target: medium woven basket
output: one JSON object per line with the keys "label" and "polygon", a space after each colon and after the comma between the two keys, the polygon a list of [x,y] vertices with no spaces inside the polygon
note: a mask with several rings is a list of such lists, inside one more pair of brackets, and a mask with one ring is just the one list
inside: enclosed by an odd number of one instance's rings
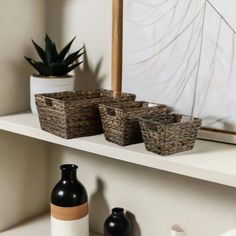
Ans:
{"label": "medium woven basket", "polygon": [[153,117],[144,117],[139,120],[140,125],[145,146],[147,150],[163,156],[185,151],[191,150],[194,146],[197,136],[199,130],[201,126],[201,119],[186,116],[178,114],[169,114]]}
{"label": "medium woven basket", "polygon": [[152,104],[152,107],[148,107],[151,105],[146,102],[136,102],[122,102],[114,104],[100,104],[99,106],[103,127],[104,132],[106,140],[117,144],[121,146],[125,146],[128,145],[142,142],[142,137],[139,124],[138,118],[145,115],[149,115],[164,114],[166,111],[166,106],[158,104]]}
{"label": "medium woven basket", "polygon": [[61,137],[68,139],[99,134],[103,132],[101,120],[99,112],[98,104],[103,103],[107,103],[123,101],[130,101],[135,100],[136,96],[132,94],[122,93],[121,98],[113,98],[113,92],[109,90],[85,90],[81,91],[69,92],[65,92],[46,94],[42,94],[36,95],[36,102],[39,115],[40,123],[42,129],[46,131]]}

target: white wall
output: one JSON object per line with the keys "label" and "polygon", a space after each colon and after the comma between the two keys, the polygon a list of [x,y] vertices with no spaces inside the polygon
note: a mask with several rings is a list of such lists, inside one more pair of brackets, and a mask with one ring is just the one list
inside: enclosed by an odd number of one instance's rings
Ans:
{"label": "white wall", "polygon": [[68,42],[75,36],[78,36],[71,50],[75,50],[79,47],[85,44],[87,55],[84,65],[76,70],[76,89],[81,89],[110,88],[111,86],[111,30],[112,21],[111,23],[112,4],[112,0],[59,0],[50,0],[47,4],[47,32],[56,40],[61,47]]}
{"label": "white wall", "polygon": [[[46,211],[48,204],[48,192],[47,177],[48,171],[47,144],[28,138],[1,131],[0,134],[0,221],[0,231],[3,230],[40,213]],[[31,42],[31,37],[38,41],[43,40],[45,31],[45,0],[9,0],[1,2],[0,13],[0,82],[0,99],[1,103],[0,108],[0,115],[21,111],[29,108],[29,77],[32,70],[24,59],[24,55],[30,56],[33,55],[33,48]]]}
{"label": "white wall", "polygon": [[43,142],[29,138],[1,131],[0,134],[0,231],[4,230],[17,224],[27,219],[47,211],[49,199],[48,182],[49,165],[48,164],[48,152],[47,145]]}
{"label": "white wall", "polygon": [[29,77],[32,71],[30,67],[26,62],[23,57],[32,55],[32,49],[31,38],[41,41],[44,37],[45,29],[45,7],[44,0],[38,0],[34,1],[28,0],[8,0],[1,4],[0,11],[0,52],[0,81],[1,85],[0,90],[0,99],[1,103],[0,108],[0,115],[25,110],[29,108]]}

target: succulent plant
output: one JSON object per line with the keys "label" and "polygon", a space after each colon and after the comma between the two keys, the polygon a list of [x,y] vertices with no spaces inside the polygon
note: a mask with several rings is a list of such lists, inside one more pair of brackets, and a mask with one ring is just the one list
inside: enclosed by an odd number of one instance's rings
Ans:
{"label": "succulent plant", "polygon": [[44,50],[36,43],[32,40],[34,46],[41,60],[42,61],[36,61],[30,58],[26,57],[25,58],[29,63],[29,64],[37,70],[41,76],[64,76],[81,64],[83,61],[78,62],[78,60],[85,52],[84,46],[77,51],[67,56],[72,44],[74,41],[76,37],[74,37],[59,53],[57,50],[56,44],[52,41],[48,35],[46,35],[45,42],[45,50]]}

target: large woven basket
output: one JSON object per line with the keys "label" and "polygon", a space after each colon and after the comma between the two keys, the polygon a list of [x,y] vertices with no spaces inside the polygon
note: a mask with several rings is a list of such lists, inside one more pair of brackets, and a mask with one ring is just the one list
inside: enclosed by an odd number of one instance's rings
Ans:
{"label": "large woven basket", "polygon": [[165,115],[160,116],[140,118],[140,125],[145,146],[147,150],[163,156],[185,151],[191,150],[194,146],[195,141],[197,137],[198,132],[201,126],[201,119],[186,116],[178,114],[169,114]]}
{"label": "large woven basket", "polygon": [[42,94],[36,95],[36,101],[41,127],[44,130],[61,137],[68,139],[99,134],[103,132],[101,120],[99,112],[98,104],[103,103],[107,103],[123,101],[128,101],[135,100],[135,95],[131,94],[122,93],[121,98],[113,98],[113,92],[109,90],[83,90],[85,91],[65,92],[46,94]]}
{"label": "large woven basket", "polygon": [[150,104],[146,102],[136,102],[123,102],[111,104],[100,104],[99,106],[105,137],[108,141],[115,143],[121,146],[125,146],[128,145],[142,142],[142,137],[139,124],[138,118],[145,115],[151,115],[164,114],[166,111],[166,105],[154,104],[150,107]]}

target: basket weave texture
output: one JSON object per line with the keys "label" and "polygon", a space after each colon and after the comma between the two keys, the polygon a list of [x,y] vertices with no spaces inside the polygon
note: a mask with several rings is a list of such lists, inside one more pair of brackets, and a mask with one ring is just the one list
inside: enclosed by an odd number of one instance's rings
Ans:
{"label": "basket weave texture", "polygon": [[151,107],[149,107],[149,103],[143,102],[132,102],[122,102],[114,104],[100,104],[99,106],[103,127],[104,132],[106,140],[122,146],[143,142],[140,128],[138,118],[145,115],[151,115],[164,114],[166,111],[166,105],[155,104]]}
{"label": "basket weave texture", "polygon": [[136,96],[132,94],[122,93],[121,98],[113,98],[113,92],[109,90],[80,90],[82,91],[69,92],[65,92],[46,94],[42,94],[36,95],[36,103],[39,115],[40,123],[42,129],[55,135],[68,139],[99,134],[103,132],[101,120],[99,112],[98,104],[103,103],[107,103],[123,101],[130,101],[135,100]]}
{"label": "basket weave texture", "polygon": [[169,114],[153,117],[142,117],[139,121],[145,146],[147,150],[163,156],[185,151],[191,150],[194,146],[197,136],[199,130],[201,126],[201,119],[186,116],[178,114]]}

